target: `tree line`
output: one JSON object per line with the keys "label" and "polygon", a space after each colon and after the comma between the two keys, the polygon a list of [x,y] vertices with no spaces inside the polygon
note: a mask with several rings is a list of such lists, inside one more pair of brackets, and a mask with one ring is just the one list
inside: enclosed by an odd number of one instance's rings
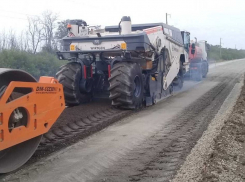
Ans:
{"label": "tree line", "polygon": [[0,53],[0,67],[6,68],[10,68],[24,70],[26,71],[38,79],[41,76],[55,76],[55,74],[60,66],[66,63],[66,61],[62,61],[57,59],[56,56],[50,53],[46,52],[39,52],[35,54],[33,54],[28,52],[12,49],[8,50],[2,50]]}
{"label": "tree line", "polygon": [[245,58],[245,50],[241,49],[240,50],[228,48],[221,48],[221,51],[220,49],[220,45],[210,45],[210,47],[208,53],[208,57],[210,61],[214,61],[214,60],[218,61],[223,60],[229,60]]}
{"label": "tree line", "polygon": [[58,52],[59,40],[67,34],[66,26],[68,19],[60,22],[58,20],[58,15],[54,13],[49,11],[45,11],[39,16],[35,16],[27,17],[28,22],[26,30],[24,30],[17,34],[12,30],[4,31],[3,29],[0,33],[0,67],[7,68],[19,69],[27,71],[35,77],[38,78],[43,75],[50,76],[54,76],[60,66],[67,62],[58,60],[55,54],[57,50]]}
{"label": "tree line", "polygon": [[60,39],[65,36],[67,32],[66,27],[68,20],[58,22],[58,15],[54,13],[49,11],[45,11],[39,16],[31,16],[27,17],[28,22],[26,30],[24,30],[18,35],[12,30],[7,31],[9,32],[4,31],[0,32],[0,51],[5,50],[17,50],[24,51],[35,54],[41,51],[45,51],[50,53],[54,53],[57,49],[58,45]]}

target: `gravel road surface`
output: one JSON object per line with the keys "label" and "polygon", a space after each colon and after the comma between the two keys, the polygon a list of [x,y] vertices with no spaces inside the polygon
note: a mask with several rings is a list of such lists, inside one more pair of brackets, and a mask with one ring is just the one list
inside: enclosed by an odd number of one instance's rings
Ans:
{"label": "gravel road surface", "polygon": [[[120,181],[169,181],[175,176],[188,155],[210,123],[214,118],[233,89],[240,82],[245,70],[245,60],[240,60],[234,62],[213,66],[210,70],[208,77],[199,83],[195,83],[187,82],[183,90],[159,102],[155,105],[142,110],[119,121],[99,132],[91,136],[36,162],[16,172],[2,178],[2,181],[35,181],[39,182],[44,181],[74,182],[93,181],[107,181],[111,182]],[[227,106],[234,104],[235,100],[234,98]]]}

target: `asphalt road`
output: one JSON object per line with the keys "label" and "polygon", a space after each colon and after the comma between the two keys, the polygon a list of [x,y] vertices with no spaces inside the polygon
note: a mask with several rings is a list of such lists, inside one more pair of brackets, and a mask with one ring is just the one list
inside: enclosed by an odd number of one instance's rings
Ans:
{"label": "asphalt road", "polygon": [[178,91],[172,96],[165,99],[150,107],[121,120],[99,132],[71,146],[38,161],[8,176],[1,180],[8,181],[57,181],[61,182],[76,181],[82,182],[87,181],[168,181],[173,178],[177,171],[184,162],[186,157],[206,129],[208,125],[218,112],[224,101],[245,71],[245,60],[241,60],[222,64],[217,64],[211,67],[208,77],[201,82],[197,82],[187,81],[182,91]]}

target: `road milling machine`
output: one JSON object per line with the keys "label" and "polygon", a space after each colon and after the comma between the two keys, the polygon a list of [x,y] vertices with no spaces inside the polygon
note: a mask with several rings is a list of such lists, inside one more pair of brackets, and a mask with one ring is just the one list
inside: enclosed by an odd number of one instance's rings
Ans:
{"label": "road milling machine", "polygon": [[118,26],[106,26],[105,29],[95,29],[82,20],[71,20],[67,27],[68,31],[68,35],[62,39],[61,49],[57,54],[59,59],[69,60],[68,64],[62,66],[56,75],[59,82],[63,85],[66,105],[69,106],[79,105],[81,102],[88,101],[102,93],[107,93],[112,102],[112,105],[119,108],[134,109],[140,108],[144,104],[148,106],[156,103],[156,100],[171,93],[174,85],[180,88],[183,86],[183,76],[189,68],[188,60],[188,55],[190,40],[190,32],[181,32],[178,28],[161,23],[137,24],[131,24],[131,18],[127,16],[123,16]]}

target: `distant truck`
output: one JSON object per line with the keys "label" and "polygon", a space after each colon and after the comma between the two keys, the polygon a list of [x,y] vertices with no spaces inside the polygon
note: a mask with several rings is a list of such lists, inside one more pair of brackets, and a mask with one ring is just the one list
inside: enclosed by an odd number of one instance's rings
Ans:
{"label": "distant truck", "polygon": [[198,41],[193,42],[190,44],[189,53],[189,60],[190,64],[189,71],[190,78],[197,81],[200,81],[203,80],[201,79],[206,77],[209,70],[209,66],[207,54],[208,50],[207,41]]}

